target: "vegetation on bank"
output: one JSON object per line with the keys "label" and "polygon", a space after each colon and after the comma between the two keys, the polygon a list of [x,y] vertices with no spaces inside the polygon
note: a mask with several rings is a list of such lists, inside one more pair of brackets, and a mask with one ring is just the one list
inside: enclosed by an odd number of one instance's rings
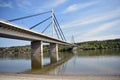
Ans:
{"label": "vegetation on bank", "polygon": [[[95,50],[100,49],[98,50],[103,49],[120,49],[120,39],[113,39],[115,40],[111,40],[97,41],[91,41],[79,43],[77,43],[78,47],[77,49],[80,50]],[[26,45],[28,46],[22,46],[8,47],[0,48],[0,56],[6,57],[7,56],[12,57],[10,56],[14,56],[19,57],[17,56],[21,57],[19,56],[23,57],[22,56],[24,57],[24,54],[29,55],[26,57],[30,57],[31,55],[30,56],[31,50],[31,49],[30,45]],[[67,46],[59,45],[58,49],[60,53],[61,52],[66,52],[64,51],[68,52],[72,50],[72,47],[71,46]],[[44,53],[44,56],[49,56],[50,54],[49,45],[44,45],[44,51],[43,49]]]}
{"label": "vegetation on bank", "polygon": [[30,46],[26,45],[28,46],[20,46],[8,47],[4,47],[0,48],[0,57],[5,58],[6,58],[9,57],[7,58],[11,57],[16,58],[14,57],[19,58],[30,58],[30,54],[29,56],[30,52]]}
{"label": "vegetation on bank", "polygon": [[[25,45],[27,46],[21,46],[7,47],[1,47],[0,50],[0,57],[13,57],[11,56],[18,58],[19,57],[20,58],[25,57],[26,54],[26,58],[30,58],[31,54],[30,56],[31,52],[31,48],[30,45]],[[59,52],[71,51],[73,49],[69,46],[58,45],[60,46],[58,48]],[[43,51],[44,55],[44,57],[51,55],[50,54],[50,50],[49,45],[44,45]],[[62,55],[62,54],[61,53],[61,55]]]}
{"label": "vegetation on bank", "polygon": [[113,39],[115,40],[110,40],[96,41],[91,41],[79,43],[77,43],[78,47],[78,49],[87,50],[91,50],[104,49],[116,49],[120,48],[120,39]]}

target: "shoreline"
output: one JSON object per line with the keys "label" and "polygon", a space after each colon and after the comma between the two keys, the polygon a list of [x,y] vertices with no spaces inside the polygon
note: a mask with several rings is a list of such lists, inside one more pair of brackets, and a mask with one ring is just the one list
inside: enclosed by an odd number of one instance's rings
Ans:
{"label": "shoreline", "polygon": [[39,74],[41,75],[35,74],[29,74],[17,73],[19,74],[13,73],[0,73],[0,80],[120,80],[120,76],[115,75],[117,76],[108,76],[110,75],[106,76],[68,76],[54,75],[43,75]]}

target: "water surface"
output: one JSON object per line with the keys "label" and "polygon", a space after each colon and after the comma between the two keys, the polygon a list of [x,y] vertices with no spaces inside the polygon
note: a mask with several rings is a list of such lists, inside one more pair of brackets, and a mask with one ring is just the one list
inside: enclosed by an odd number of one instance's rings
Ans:
{"label": "water surface", "polygon": [[[74,55],[67,61],[65,63],[61,64],[58,66],[53,66],[55,67],[51,69],[51,66],[48,72],[48,69],[45,74],[54,75],[120,75],[120,50],[116,49],[118,50],[100,50],[84,51],[80,51],[78,52]],[[11,73],[19,72],[23,72],[29,70],[31,70],[32,73],[31,65],[31,61],[30,58],[26,58],[28,59],[21,57],[23,58],[10,58],[6,57],[8,58],[2,58],[1,56],[0,61],[0,72],[13,72]],[[70,55],[72,54],[70,53],[61,53],[60,56],[60,58],[64,60],[64,58],[67,58],[69,54]],[[45,58],[44,59],[44,65],[49,64],[50,64],[50,59],[51,58],[47,57]],[[39,71],[38,69],[37,71]],[[38,74],[40,74],[39,72]]]}
{"label": "water surface", "polygon": [[[16,59],[18,58],[13,59],[9,58],[1,58],[0,61],[0,72],[8,72],[12,73],[10,72],[14,73],[19,72],[23,72],[31,69],[31,59],[22,59],[24,58],[20,59]],[[44,58],[44,65],[50,63],[50,62],[49,58]]]}
{"label": "water surface", "polygon": [[69,60],[69,61],[53,70],[54,71],[49,72],[49,74],[60,75],[120,75],[120,57],[116,56],[98,56],[84,57],[86,56],[82,57],[75,56],[73,57]]}

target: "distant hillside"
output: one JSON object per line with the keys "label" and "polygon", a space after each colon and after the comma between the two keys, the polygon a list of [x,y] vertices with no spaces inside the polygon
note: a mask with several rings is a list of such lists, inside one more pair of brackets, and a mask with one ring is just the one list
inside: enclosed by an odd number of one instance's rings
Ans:
{"label": "distant hillside", "polygon": [[[113,40],[96,41],[91,41],[79,43],[77,43],[78,47],[78,50],[89,50],[104,49],[120,49],[120,39],[115,39]],[[17,56],[15,57],[22,55],[20,56],[24,56],[24,54],[27,54],[30,58],[31,49],[29,45],[25,46],[20,46],[8,47],[0,48],[0,56],[6,57],[7,56]],[[71,51],[72,49],[72,47],[71,46],[67,46],[59,45],[59,50],[60,52]],[[44,51],[43,49],[44,53],[44,56],[48,56],[49,54],[49,45],[44,45]]]}
{"label": "distant hillside", "polygon": [[[0,57],[14,57],[12,56],[19,57],[26,57],[26,56],[30,58],[31,54],[31,49],[30,45],[25,45],[27,46],[20,46],[6,47],[1,47],[0,50]],[[59,51],[61,52],[70,51],[72,48],[69,46],[67,46],[59,45]],[[49,45],[44,45],[43,52],[44,50],[44,57],[49,56],[50,50],[49,52],[50,48],[49,50]]]}
{"label": "distant hillside", "polygon": [[10,57],[23,58],[23,57],[26,58],[30,58],[30,46],[15,46],[13,47],[4,47],[0,48],[0,57],[4,57],[2,58],[7,57],[9,58]]}
{"label": "distant hillside", "polygon": [[[9,56],[14,56],[18,57],[19,56],[23,56],[24,58],[24,55],[28,55],[30,58],[31,54],[31,49],[30,45],[25,45],[27,46],[20,46],[6,47],[1,47],[0,50],[0,56],[4,56],[2,57],[6,56],[11,57]],[[46,46],[48,45],[44,46],[44,53],[48,53],[48,46]],[[47,56],[49,54],[44,54],[44,56]]]}
{"label": "distant hillside", "polygon": [[120,39],[113,39],[115,40],[110,40],[96,41],[91,41],[79,43],[76,43],[79,45],[78,49],[86,50],[90,50],[103,49],[115,49],[120,48]]}

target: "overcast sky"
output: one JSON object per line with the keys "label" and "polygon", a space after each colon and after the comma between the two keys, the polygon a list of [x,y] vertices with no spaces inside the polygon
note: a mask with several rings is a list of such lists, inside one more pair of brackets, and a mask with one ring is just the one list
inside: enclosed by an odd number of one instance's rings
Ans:
{"label": "overcast sky", "polygon": [[[120,38],[120,0],[0,0],[0,19],[3,20],[7,20],[16,18],[24,16],[42,12],[48,11],[52,9],[53,8],[56,15],[59,23],[65,35],[67,40],[70,41],[71,41],[72,34],[73,35],[75,39],[75,42],[79,42],[95,40],[100,40],[113,39]],[[40,16],[33,18],[26,19],[13,22],[15,24],[20,25],[24,27],[29,28],[33,25],[45,19],[51,15],[49,12],[48,14]],[[29,41],[25,41],[17,40],[10,39],[0,38],[0,47],[11,46],[25,45],[29,45],[30,43]],[[50,20],[46,22],[46,23],[39,26],[32,30],[39,32],[41,32],[47,25],[51,20]],[[51,27],[44,33],[46,34],[50,36],[51,36]]]}

